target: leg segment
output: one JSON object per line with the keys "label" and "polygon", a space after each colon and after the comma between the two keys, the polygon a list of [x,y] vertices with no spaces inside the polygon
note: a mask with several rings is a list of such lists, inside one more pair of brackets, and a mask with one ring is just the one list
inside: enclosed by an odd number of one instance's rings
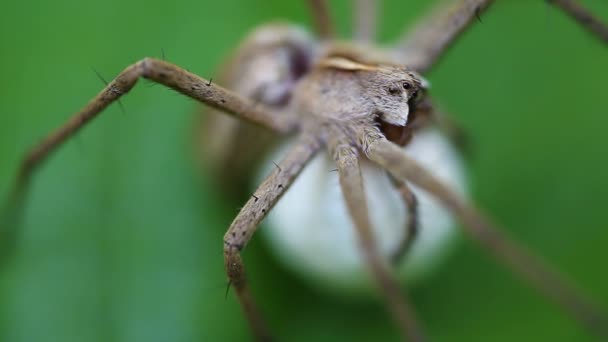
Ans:
{"label": "leg segment", "polygon": [[456,40],[477,18],[486,9],[495,1],[492,0],[458,0],[448,5],[442,4],[436,8],[430,16],[426,17],[416,26],[412,32],[407,32],[395,46],[395,53],[399,61],[412,69],[422,73],[426,72],[433,67]]}
{"label": "leg segment", "polygon": [[401,262],[410,249],[418,233],[418,202],[416,196],[406,182],[402,180],[396,179],[391,176],[391,179],[396,189],[399,193],[406,208],[407,214],[407,219],[405,225],[405,229],[406,233],[404,237],[401,241],[398,247],[392,255],[391,260],[392,264],[396,266]]}
{"label": "leg segment", "polygon": [[102,110],[132,89],[138,79],[142,77],[160,83],[185,95],[240,118],[265,127],[277,132],[284,133],[290,132],[295,125],[284,115],[279,115],[261,105],[256,104],[181,68],[166,62],[150,58],[146,58],[128,67],[115,79],[106,86],[89,104],[76,114],[57,130],[48,136],[28,153],[22,163],[17,184],[26,183],[34,169],[42,163],[48,156],[52,152],[81,128],[98,115]]}
{"label": "leg segment", "polygon": [[378,2],[377,0],[356,0],[354,4],[355,8],[353,15],[353,35],[355,40],[362,42],[370,43],[374,41],[376,33]]}
{"label": "leg segment", "polygon": [[51,153],[104,110],[109,105],[131,90],[138,80],[142,77],[165,85],[183,94],[200,101],[208,105],[247,121],[252,122],[280,133],[287,133],[294,128],[293,122],[286,115],[281,115],[241,97],[225,89],[174,65],[160,60],[146,58],[126,68],[80,111],[71,118],[61,127],[49,135],[30,151],[22,161],[13,192],[9,198],[6,208],[9,212],[0,214],[0,234],[8,234],[15,235],[16,224],[19,220],[16,213],[19,212],[27,194],[27,189],[33,173]]}
{"label": "leg segment", "polygon": [[591,33],[595,35],[605,43],[608,44],[608,26],[602,22],[576,1],[572,0],[545,0],[549,3],[559,8],[565,12]]}
{"label": "leg segment", "polygon": [[335,34],[335,30],[331,21],[329,12],[327,0],[308,0],[309,6],[311,9],[317,33],[321,39],[325,40],[333,38]]}
{"label": "leg segment", "polygon": [[475,208],[461,199],[426,170],[409,157],[396,145],[387,141],[375,128],[370,128],[360,133],[361,148],[365,151],[369,159],[386,169],[395,177],[399,179],[406,179],[432,194],[454,213],[464,225],[465,232],[472,238],[478,241],[480,245],[520,275],[534,287],[553,300],[591,332],[596,334],[604,339],[608,338],[608,321],[604,313],[574,288],[557,273],[538,257],[500,231]]}
{"label": "leg segment", "polygon": [[349,140],[341,139],[330,142],[330,151],[337,163],[341,188],[350,214],[352,218],[360,240],[361,249],[365,260],[384,297],[386,302],[403,334],[411,341],[423,341],[424,337],[410,305],[406,300],[400,288],[391,273],[388,266],[378,252],[375,240],[371,230],[366,200],[357,152],[355,148],[344,142]]}
{"label": "leg segment", "polygon": [[[406,32],[395,46],[395,57],[403,64],[415,70],[423,73],[429,71],[441,58],[449,48],[480,16],[495,0],[457,0],[451,5],[440,5],[432,14],[417,25],[412,32]],[[603,42],[608,43],[608,26],[584,8],[575,0],[545,0],[558,7],[568,14]]]}
{"label": "leg segment", "polygon": [[252,237],[259,224],[291,185],[295,179],[320,146],[316,138],[304,135],[295,145],[260,186],[237,215],[224,237],[224,251],[225,267],[230,283],[235,289],[240,302],[251,327],[257,339],[262,340],[270,340],[270,335],[257,309],[248,289],[244,267],[240,253]]}

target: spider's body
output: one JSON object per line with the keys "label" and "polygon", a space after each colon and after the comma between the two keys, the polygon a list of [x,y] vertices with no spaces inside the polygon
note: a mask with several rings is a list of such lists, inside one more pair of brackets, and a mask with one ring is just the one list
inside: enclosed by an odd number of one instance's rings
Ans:
{"label": "spider's body", "polygon": [[[252,31],[235,54],[237,68],[223,81],[242,95],[275,107],[300,118],[303,129],[314,131],[325,142],[332,131],[355,132],[358,127],[377,128],[393,142],[407,146],[408,153],[452,187],[463,193],[463,170],[457,153],[442,134],[428,125],[418,124],[416,138],[411,140],[417,109],[428,84],[416,74],[385,56],[364,54],[370,46],[315,42],[305,29],[298,26],[280,23],[264,25]],[[334,173],[329,172],[332,168],[331,156],[320,154],[303,172],[294,186],[271,212],[266,233],[281,258],[310,277],[333,283],[343,289],[361,288],[365,266],[358,249],[354,232]],[[384,171],[365,161],[363,169],[374,232],[382,254],[387,258],[398,249],[407,234],[404,228],[409,218],[399,194]],[[248,173],[239,160],[252,154],[257,155],[267,152],[259,139],[264,133],[254,127],[217,113],[206,125],[214,146],[206,149],[205,160],[215,160],[221,170],[236,168],[246,177]],[[444,249],[453,232],[451,219],[438,202],[416,189],[415,194],[419,198],[420,232],[414,243],[415,247],[405,262],[398,265],[401,270],[407,269],[408,280],[421,275]],[[267,159],[266,165],[272,165],[272,160],[280,160],[286,151],[284,147]],[[234,182],[235,171],[225,178],[225,183]],[[231,158],[217,160],[228,154]],[[267,166],[262,174],[270,172]]]}
{"label": "spider's body", "polygon": [[[324,1],[311,0],[322,38],[317,42],[300,29],[287,25],[266,32],[264,27],[248,40],[232,62],[239,67],[230,67],[222,84],[234,87],[234,92],[168,62],[147,57],[126,68],[77,114],[30,151],[23,161],[11,200],[9,216],[18,216],[34,170],[60,145],[113,102],[132,89],[141,77],[164,85],[243,121],[255,124],[280,135],[294,137],[294,142],[241,209],[224,236],[223,245],[225,268],[229,281],[239,300],[256,338],[268,341],[271,336],[250,292],[241,253],[262,221],[301,174],[306,166],[319,154],[323,164],[333,162],[336,167],[343,207],[349,216],[338,225],[354,227],[362,263],[367,268],[403,336],[416,341],[424,340],[424,336],[405,294],[397,282],[391,265],[405,257],[416,236],[418,215],[424,223],[426,214],[436,218],[438,214],[424,212],[439,203],[462,222],[465,233],[536,288],[553,300],[591,332],[606,338],[608,323],[604,314],[537,257],[508,237],[462,196],[459,166],[449,160],[454,158],[443,138],[434,138],[429,127],[444,122],[425,92],[425,82],[419,74],[428,72],[457,38],[494,1],[488,0],[459,0],[449,7],[440,7],[436,14],[385,52],[369,43],[373,35],[373,1],[358,1],[356,42],[348,45],[334,43]],[[397,251],[388,256],[373,230],[377,209],[387,205],[372,204],[372,215],[368,203],[385,191],[389,202],[395,203],[395,193],[388,193],[389,185],[384,172],[388,173],[406,212],[405,237],[397,240]],[[217,124],[216,135],[228,139],[216,145],[225,148],[246,146],[252,148],[242,164],[230,153],[219,153],[222,157],[235,160],[234,165],[247,165],[268,144],[254,132],[254,140],[246,138],[238,124],[227,122]],[[572,0],[552,0],[603,41],[608,41],[608,29]],[[323,186],[329,182],[327,176],[314,179],[308,186],[304,176],[304,191],[321,191],[321,200],[326,200],[333,193]],[[431,151],[438,152],[439,165],[425,161]],[[310,204],[314,195],[300,191]],[[426,203],[425,196],[433,196],[435,204]],[[318,207],[308,211],[307,218],[319,211]],[[0,233],[11,232],[12,227],[1,227]],[[305,231],[307,220],[303,220],[299,232]],[[375,187],[368,195],[365,183]],[[417,153],[416,145],[425,145]],[[332,218],[320,218],[324,223]]]}

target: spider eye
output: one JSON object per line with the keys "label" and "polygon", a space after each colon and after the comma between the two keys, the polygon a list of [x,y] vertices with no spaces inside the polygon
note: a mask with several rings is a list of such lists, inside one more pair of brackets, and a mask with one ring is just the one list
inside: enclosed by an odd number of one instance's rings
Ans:
{"label": "spider eye", "polygon": [[389,87],[388,90],[390,94],[395,95],[399,94],[400,92],[400,90],[396,87]]}
{"label": "spider eye", "polygon": [[414,92],[410,98],[410,100],[413,104],[417,104],[421,102],[423,99],[425,95],[425,92],[422,90],[418,90]]}
{"label": "spider eye", "polygon": [[409,82],[403,82],[403,84],[402,85],[405,90],[408,90],[412,88],[412,84]]}
{"label": "spider eye", "polygon": [[420,93],[421,92],[417,91],[413,93],[411,97],[412,99],[417,100],[420,98]]}

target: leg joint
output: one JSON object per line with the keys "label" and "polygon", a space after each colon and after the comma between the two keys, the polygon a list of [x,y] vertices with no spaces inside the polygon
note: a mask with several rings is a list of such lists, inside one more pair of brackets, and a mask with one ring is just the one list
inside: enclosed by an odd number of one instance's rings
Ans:
{"label": "leg joint", "polygon": [[153,60],[149,57],[146,57],[137,62],[138,69],[139,69],[142,76],[142,77],[146,78],[149,76],[149,72],[151,64],[153,64]]}

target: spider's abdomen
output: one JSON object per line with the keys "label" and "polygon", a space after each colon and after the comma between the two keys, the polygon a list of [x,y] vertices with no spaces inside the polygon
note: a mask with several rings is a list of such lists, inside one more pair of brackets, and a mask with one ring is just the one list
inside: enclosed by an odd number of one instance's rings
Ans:
{"label": "spider's abdomen", "polygon": [[[342,293],[370,288],[358,246],[355,231],[345,205],[339,185],[338,174],[331,171],[336,167],[333,161],[326,153],[322,153],[310,163],[269,215],[262,230],[269,243],[282,260],[306,279],[318,280],[313,282],[323,288],[339,289]],[[404,275],[409,283],[414,279],[423,277],[438,262],[455,234],[452,220],[447,211],[428,195],[413,187],[419,201],[419,234],[412,248],[399,267],[399,274]],[[384,171],[365,161],[361,166],[364,177],[370,215],[377,242],[383,255],[387,257],[394,252],[405,233],[406,211],[402,200]],[[433,129],[419,131],[405,148],[409,155],[417,160],[447,184],[460,193],[465,193],[465,177],[461,160],[446,138]],[[271,156],[271,160],[281,160],[280,151]]]}
{"label": "spider's abdomen", "polygon": [[[317,49],[317,43],[305,29],[296,25],[280,22],[274,22],[259,26],[248,34],[222,69],[215,81],[242,96],[276,109],[285,108],[291,99],[296,82],[309,71]],[[236,119],[218,111],[205,109],[203,129],[200,134],[201,158],[217,179],[226,193],[236,198],[241,198],[254,168],[259,162],[259,156],[266,154],[270,147],[276,143],[276,135],[266,130]]]}

